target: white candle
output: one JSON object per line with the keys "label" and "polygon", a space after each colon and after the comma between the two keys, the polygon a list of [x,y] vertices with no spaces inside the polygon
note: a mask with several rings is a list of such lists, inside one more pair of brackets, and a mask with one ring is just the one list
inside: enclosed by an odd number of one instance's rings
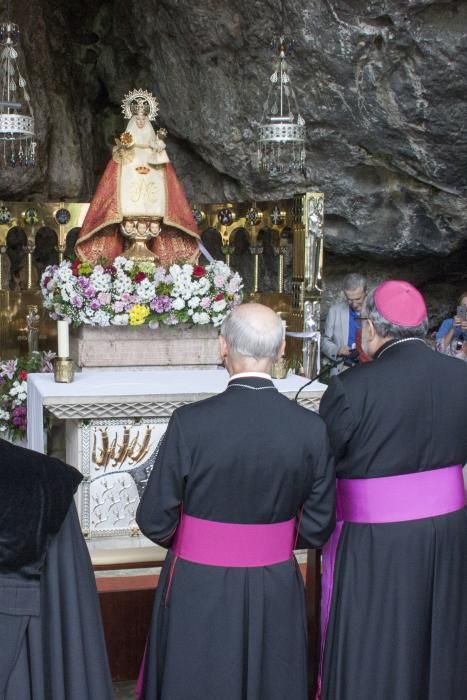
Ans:
{"label": "white candle", "polygon": [[58,358],[69,358],[69,325],[67,321],[59,320],[57,323],[58,352]]}

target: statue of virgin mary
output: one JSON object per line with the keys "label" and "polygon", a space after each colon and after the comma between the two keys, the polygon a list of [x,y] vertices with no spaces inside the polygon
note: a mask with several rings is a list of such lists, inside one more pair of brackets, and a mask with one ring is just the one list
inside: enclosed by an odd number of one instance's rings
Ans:
{"label": "statue of virgin mary", "polygon": [[148,91],[135,90],[126,95],[122,103],[123,114],[129,120],[125,131],[116,142],[113,151],[113,156],[100,180],[79,234],[75,250],[80,259],[95,263],[101,259],[109,262],[119,255],[125,255],[128,247],[128,238],[138,233],[149,256],[164,266],[177,262],[196,262],[199,256],[197,227],[183,189],[167,156],[164,140],[166,133],[164,129],[154,130],[151,122],[157,117],[158,103]]}

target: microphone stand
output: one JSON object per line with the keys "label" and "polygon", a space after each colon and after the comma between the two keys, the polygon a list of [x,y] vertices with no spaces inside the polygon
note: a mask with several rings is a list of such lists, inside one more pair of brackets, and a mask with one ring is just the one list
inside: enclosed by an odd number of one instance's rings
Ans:
{"label": "microphone stand", "polygon": [[327,364],[325,368],[306,382],[297,392],[294,398],[294,401],[298,402],[298,398],[301,392],[308,386],[315,381],[320,379],[323,375],[327,373],[329,369],[336,367],[345,361],[346,357],[344,356],[338,356],[338,358]]}

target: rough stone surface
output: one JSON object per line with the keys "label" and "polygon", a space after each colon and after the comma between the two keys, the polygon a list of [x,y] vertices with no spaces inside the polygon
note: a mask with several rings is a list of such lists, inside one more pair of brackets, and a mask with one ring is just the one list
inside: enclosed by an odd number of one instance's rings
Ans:
{"label": "rough stone surface", "polygon": [[[203,0],[102,0],[20,0],[14,4],[14,17],[22,29],[40,142],[39,164],[32,173],[0,171],[0,198],[89,199],[109,155],[114,136],[122,131],[121,95],[137,86],[154,91],[160,102],[160,124],[169,129],[168,151],[192,201],[226,201],[282,197],[307,189],[320,189],[326,194],[325,246],[349,268],[358,256],[371,261],[391,261],[396,269],[410,269],[410,260],[433,260],[423,281],[427,284],[437,269],[437,259],[452,254],[459,256],[467,240],[467,157],[465,81],[467,70],[467,4],[461,0],[261,0]],[[308,131],[307,173],[275,179],[262,177],[254,170],[255,136],[271,70],[270,36],[282,27],[296,38],[295,52],[291,57],[292,77]]]}
{"label": "rough stone surface", "polygon": [[72,332],[70,339],[70,356],[78,367],[133,367],[158,366],[214,368],[221,363],[218,339],[218,330],[210,326],[184,327],[151,329],[147,326],[135,327],[114,327],[103,328],[83,326]]}

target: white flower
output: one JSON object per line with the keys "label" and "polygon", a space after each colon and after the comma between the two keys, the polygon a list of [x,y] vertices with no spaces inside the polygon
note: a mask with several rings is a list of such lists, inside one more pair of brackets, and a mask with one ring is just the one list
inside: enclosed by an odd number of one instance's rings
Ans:
{"label": "white flower", "polygon": [[152,300],[156,295],[155,284],[146,278],[136,285],[136,293],[141,303],[146,303]]}
{"label": "white flower", "polygon": [[25,399],[27,395],[27,382],[25,381],[20,382],[19,380],[16,380],[11,387],[9,392],[10,396],[16,396],[19,398],[23,394]]}
{"label": "white flower", "polygon": [[111,320],[112,325],[128,325],[129,320],[129,316],[126,312],[125,314],[118,314],[114,316]]}
{"label": "white flower", "polygon": [[197,292],[200,296],[204,296],[208,292],[210,287],[210,283],[207,277],[203,277],[198,280],[198,281],[196,285]]}
{"label": "white flower", "polygon": [[175,310],[181,310],[186,307],[185,306],[185,301],[180,297],[176,297],[172,303],[172,308]]}
{"label": "white flower", "polygon": [[105,327],[110,325],[110,318],[109,314],[104,311],[100,309],[95,312],[94,319],[94,324],[96,325]]}
{"label": "white flower", "polygon": [[210,319],[209,320],[209,315],[205,312],[195,312],[192,317],[194,323],[201,325],[209,323]]}
{"label": "white flower", "polygon": [[188,306],[192,309],[193,309],[200,305],[200,297],[196,296],[193,296],[188,302]]}
{"label": "white flower", "polygon": [[226,303],[225,299],[221,299],[221,300],[213,302],[211,308],[213,312],[218,312],[223,311],[226,307]]}

